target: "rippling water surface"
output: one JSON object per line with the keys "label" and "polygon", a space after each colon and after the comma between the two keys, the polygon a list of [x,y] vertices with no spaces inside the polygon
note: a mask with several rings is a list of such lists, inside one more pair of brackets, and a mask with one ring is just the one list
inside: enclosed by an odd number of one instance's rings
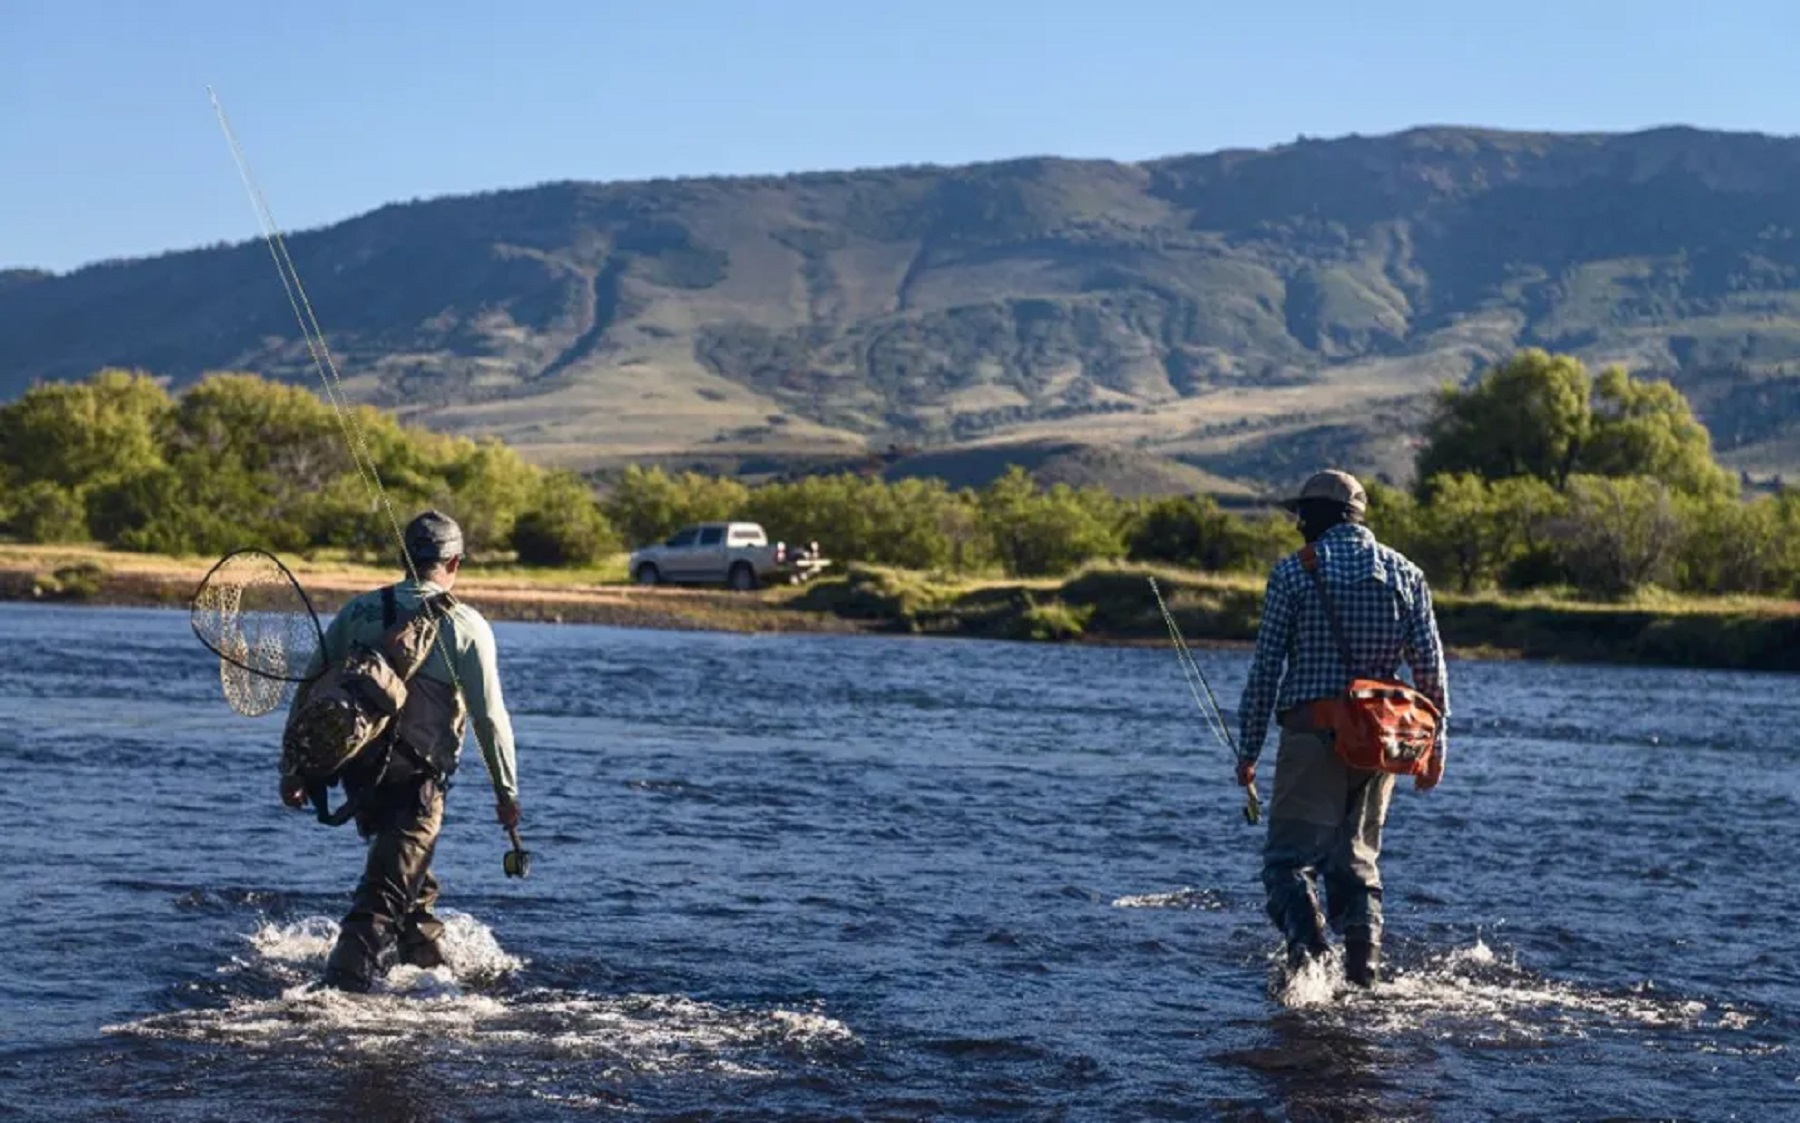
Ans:
{"label": "rippling water surface", "polygon": [[[1454,753],[1446,786],[1429,796],[1397,791],[1386,853],[1390,980],[1370,995],[1346,993],[1330,973],[1278,987],[1257,876],[1259,832],[1242,823],[1224,752],[1204,738],[1169,652],[847,637],[761,637],[497,624],[518,740],[532,878],[505,880],[490,795],[471,741],[438,854],[454,964],[430,973],[401,968],[367,998],[318,991],[315,981],[361,863],[353,828],[325,829],[274,798],[276,719],[235,717],[181,612],[0,606],[0,864],[0,1117],[51,1119],[1019,1118],[1024,1119],[1775,1119],[1800,1117],[1800,972],[1793,944],[1799,705],[1792,677],[1492,663],[1453,663]],[[1223,698],[1235,699],[1246,664],[1240,653],[1200,653]]]}

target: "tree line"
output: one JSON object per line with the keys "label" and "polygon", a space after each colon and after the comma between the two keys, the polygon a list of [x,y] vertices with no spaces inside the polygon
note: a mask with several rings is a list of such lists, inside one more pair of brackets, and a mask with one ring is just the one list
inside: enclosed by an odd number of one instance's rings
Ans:
{"label": "tree line", "polygon": [[[42,542],[93,540],[130,550],[178,554],[217,554],[247,545],[288,552],[330,547],[391,561],[397,547],[394,526],[371,494],[331,405],[302,389],[235,372],[209,375],[177,398],[146,374],[108,368],[82,383],[39,384],[0,411],[0,530],[21,541]],[[611,531],[581,476],[530,465],[497,440],[477,441],[402,427],[392,416],[367,406],[352,409],[357,432],[403,523],[417,508],[435,504],[460,519],[471,554],[514,553],[522,560],[554,564],[595,556],[612,545]]]}
{"label": "tree line", "polygon": [[[1791,594],[1800,582],[1800,496],[1790,492],[1742,500],[1737,478],[1714,461],[1709,435],[1675,388],[1609,368],[1596,377],[1572,357],[1526,349],[1490,369],[1470,387],[1443,389],[1424,435],[1411,491],[1368,480],[1373,529],[1422,565],[1436,584],[1457,590],[1558,588],[1609,597],[1655,584],[1688,592]],[[1058,575],[1097,561],[1127,560],[1257,574],[1300,543],[1290,519],[1277,513],[1232,514],[1204,495],[1128,500],[1095,488],[1041,487],[1017,467],[982,488],[952,488],[939,479],[885,479],[849,472],[754,484],[731,478],[631,465],[600,490],[574,473],[531,466],[507,446],[405,427],[379,409],[355,407],[359,431],[401,517],[430,504],[461,520],[473,560],[584,566],[697,521],[747,518],[788,542],[818,541],[831,558],[958,574]],[[212,555],[247,544],[294,552],[331,547],[382,560],[392,553],[393,529],[368,493],[331,406],[306,391],[243,374],[212,374],[176,397],[143,373],[106,369],[83,383],[40,385],[0,410],[0,534],[33,542],[95,540],[130,550]]]}
{"label": "tree line", "polygon": [[1616,365],[1594,375],[1576,358],[1528,348],[1486,371],[1471,387],[1442,389],[1418,452],[1413,491],[1371,486],[1371,523],[1383,538],[1415,558],[1436,583],[1458,590],[1568,588],[1589,596],[1616,597],[1652,585],[1695,594],[1794,594],[1800,583],[1800,497],[1785,488],[1772,495],[1744,498],[1739,478],[1716,462],[1709,434],[1680,392],[1668,382],[1636,379]]}

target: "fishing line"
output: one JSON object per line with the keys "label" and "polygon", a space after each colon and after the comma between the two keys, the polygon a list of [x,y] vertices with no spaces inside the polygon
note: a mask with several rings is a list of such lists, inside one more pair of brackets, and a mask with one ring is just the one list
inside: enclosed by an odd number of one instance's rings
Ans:
{"label": "fishing line", "polygon": [[1171,637],[1172,643],[1189,689],[1210,730],[1221,745],[1236,755],[1235,745],[1224,722],[1217,701],[1198,666],[1161,594],[1155,578],[1151,577],[1149,582]]}
{"label": "fishing line", "polygon": [[403,534],[358,421],[348,408],[339,373],[309,298],[287,249],[286,241],[254,176],[216,92],[208,85],[207,90],[239,174],[249,196],[282,285],[347,446],[361,479],[385,514],[401,550],[409,576],[417,583],[419,575],[406,551]]}
{"label": "fishing line", "polygon": [[[416,586],[422,581],[406,546],[405,538],[359,420],[349,405],[337,366],[306,290],[289,254],[283,234],[249,165],[216,91],[209,85],[207,91],[242,181],[249,196],[265,241],[321,382],[360,478],[386,517],[409,577]],[[459,696],[465,696],[457,669],[446,644],[445,629],[439,629],[435,644],[451,678],[451,685]]]}
{"label": "fishing line", "polygon": [[[1210,684],[1185,641],[1175,620],[1162,595],[1156,579],[1152,576],[1148,580],[1167,628],[1185,680],[1208,727],[1220,744],[1232,754],[1234,761],[1241,759],[1220,706]],[[1254,824],[1259,821],[1261,812],[1260,797],[1252,783],[1246,786],[1246,804],[1243,813],[1247,822]]]}

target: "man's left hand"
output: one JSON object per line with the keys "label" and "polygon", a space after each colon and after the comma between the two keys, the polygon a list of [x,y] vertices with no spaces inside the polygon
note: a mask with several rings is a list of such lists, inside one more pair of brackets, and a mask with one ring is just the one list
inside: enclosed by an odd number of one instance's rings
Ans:
{"label": "man's left hand", "polygon": [[305,786],[301,781],[295,778],[283,777],[280,789],[280,795],[283,803],[292,808],[302,808],[306,799]]}
{"label": "man's left hand", "polygon": [[1256,766],[1255,761],[1239,760],[1236,766],[1236,775],[1237,783],[1242,787],[1250,788],[1255,784]]}

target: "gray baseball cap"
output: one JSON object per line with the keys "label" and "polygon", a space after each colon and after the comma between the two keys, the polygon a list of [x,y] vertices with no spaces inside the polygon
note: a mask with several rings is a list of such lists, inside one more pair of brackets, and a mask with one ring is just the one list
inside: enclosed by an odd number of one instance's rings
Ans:
{"label": "gray baseball cap", "polygon": [[460,556],[463,552],[463,534],[457,522],[447,515],[434,509],[420,514],[409,523],[404,532],[405,546],[408,556],[417,561],[438,561]]}
{"label": "gray baseball cap", "polygon": [[1307,480],[1297,496],[1282,501],[1280,505],[1290,511],[1296,511],[1301,502],[1314,499],[1325,500],[1341,504],[1356,514],[1364,514],[1367,508],[1367,496],[1364,488],[1355,477],[1346,472],[1334,469],[1317,472]]}

